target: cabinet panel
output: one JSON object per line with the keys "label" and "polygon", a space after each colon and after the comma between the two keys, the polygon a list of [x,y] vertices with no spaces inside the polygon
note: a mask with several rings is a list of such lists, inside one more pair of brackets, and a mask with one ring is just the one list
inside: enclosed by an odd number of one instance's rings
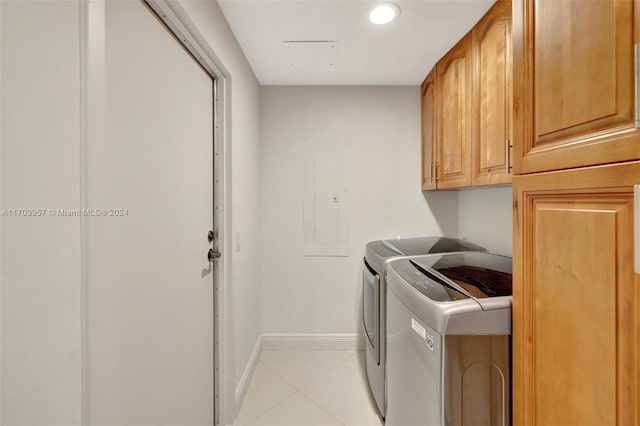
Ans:
{"label": "cabinet panel", "polygon": [[[618,26],[615,19],[616,2],[609,1],[572,2],[542,1],[535,11],[537,15],[534,25],[534,73],[536,132],[538,143],[543,143],[547,139],[553,139],[553,133],[616,115],[617,50],[616,31]],[[629,104],[631,92],[628,91],[624,100],[627,107],[625,113],[630,114]],[[631,46],[627,42],[627,49]]]}
{"label": "cabinet panel", "polygon": [[473,158],[472,185],[481,185],[505,183],[511,182],[510,168],[511,112],[512,95],[511,90],[511,1],[498,1],[473,29],[474,76],[473,117]]}
{"label": "cabinet panel", "polygon": [[437,74],[437,124],[436,128],[438,144],[437,157],[437,164],[438,188],[450,188],[466,186],[470,186],[471,182],[471,86],[472,80],[471,33],[469,33],[440,60],[436,66]]}
{"label": "cabinet panel", "polygon": [[421,114],[422,136],[422,190],[436,189],[435,164],[435,159],[436,145],[435,141],[436,133],[435,127],[436,123],[435,102],[435,67],[426,78],[421,87]]}
{"label": "cabinet panel", "polygon": [[640,182],[640,162],[514,177],[514,295],[513,307],[514,425],[583,425],[587,424],[622,425],[638,424],[640,418],[638,410],[639,390],[639,332],[640,280],[633,270],[633,185]]}
{"label": "cabinet panel", "polygon": [[634,42],[637,38],[637,3],[629,0],[590,0],[584,1],[520,0],[514,2],[513,42],[514,50],[514,103],[515,173],[528,173],[640,159],[640,132],[635,129],[634,82]]}
{"label": "cabinet panel", "polygon": [[[600,198],[562,201],[562,197],[535,200],[533,208],[535,234],[533,244],[536,260],[532,282],[534,312],[531,334],[535,347],[530,361],[535,372],[534,381],[536,411],[534,420],[540,424],[587,424],[594,419],[600,419],[605,424],[615,425],[616,363],[616,294],[619,284],[615,282],[616,224],[629,219],[630,200],[608,200]],[[588,265],[582,266],[575,263],[582,256],[595,260]],[[560,403],[559,395],[567,391],[571,388],[571,397]],[[584,387],[586,371],[590,371],[588,385]],[[552,347],[562,351],[561,359]],[[558,241],[557,235],[563,235],[563,242]]]}

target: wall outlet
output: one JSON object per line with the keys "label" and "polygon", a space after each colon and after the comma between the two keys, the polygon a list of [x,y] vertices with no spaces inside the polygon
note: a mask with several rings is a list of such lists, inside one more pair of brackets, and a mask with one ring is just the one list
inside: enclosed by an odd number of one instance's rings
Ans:
{"label": "wall outlet", "polygon": [[240,233],[238,230],[235,234],[235,251],[238,252],[240,251]]}

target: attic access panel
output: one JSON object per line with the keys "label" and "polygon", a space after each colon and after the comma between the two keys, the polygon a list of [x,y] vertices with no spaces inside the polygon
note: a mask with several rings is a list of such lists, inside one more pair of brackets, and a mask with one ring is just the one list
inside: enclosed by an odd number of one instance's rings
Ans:
{"label": "attic access panel", "polygon": [[335,70],[337,65],[338,53],[338,41],[283,41],[282,46],[284,50],[284,58],[286,59],[288,67],[297,71],[306,71]]}

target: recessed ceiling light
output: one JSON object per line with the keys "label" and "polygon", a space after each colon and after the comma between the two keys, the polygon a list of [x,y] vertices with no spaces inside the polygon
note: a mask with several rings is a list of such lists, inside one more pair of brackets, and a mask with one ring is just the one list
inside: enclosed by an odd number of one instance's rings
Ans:
{"label": "recessed ceiling light", "polygon": [[380,25],[388,23],[395,19],[399,14],[400,10],[398,6],[392,3],[385,3],[377,6],[371,11],[369,15],[369,19],[372,23]]}

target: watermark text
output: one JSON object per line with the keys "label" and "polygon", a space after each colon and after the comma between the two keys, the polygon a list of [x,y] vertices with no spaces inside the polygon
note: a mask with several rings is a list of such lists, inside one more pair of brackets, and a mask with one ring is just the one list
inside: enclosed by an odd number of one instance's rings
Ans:
{"label": "watermark text", "polygon": [[5,217],[79,217],[83,216],[88,217],[124,217],[129,216],[129,209],[125,208],[98,208],[94,209],[90,208],[80,209],[48,208],[11,208],[7,209],[0,209],[0,216]]}

